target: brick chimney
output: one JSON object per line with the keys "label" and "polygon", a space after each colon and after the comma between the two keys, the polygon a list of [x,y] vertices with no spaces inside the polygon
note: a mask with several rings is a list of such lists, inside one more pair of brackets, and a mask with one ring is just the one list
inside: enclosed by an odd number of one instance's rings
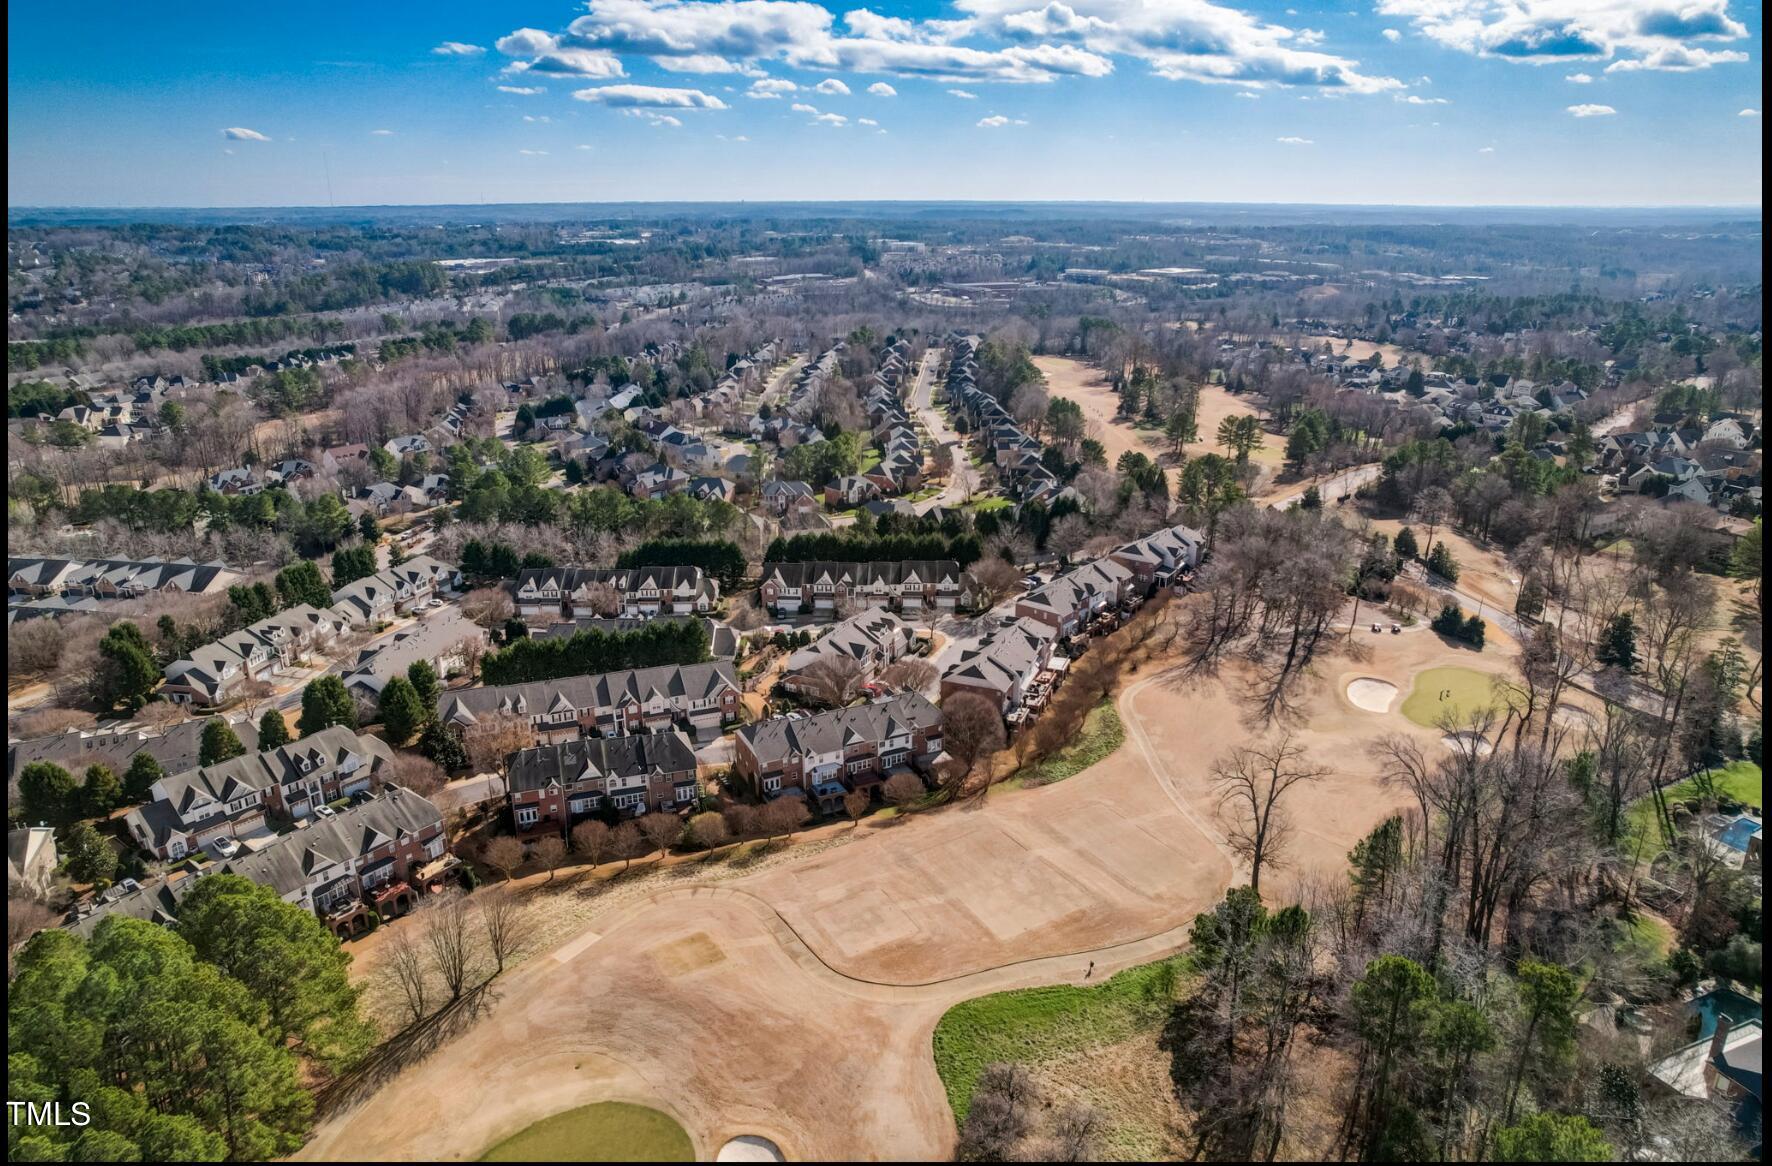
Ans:
{"label": "brick chimney", "polygon": [[1733,1024],[1732,1020],[1726,1015],[1719,1013],[1708,1051],[1708,1059],[1714,1061],[1721,1056],[1728,1036],[1732,1030]]}

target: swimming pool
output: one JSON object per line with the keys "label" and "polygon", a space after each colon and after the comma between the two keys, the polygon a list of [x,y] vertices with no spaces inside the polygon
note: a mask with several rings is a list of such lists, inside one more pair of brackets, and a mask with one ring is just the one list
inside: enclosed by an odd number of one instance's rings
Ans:
{"label": "swimming pool", "polygon": [[1748,848],[1749,841],[1761,828],[1761,823],[1747,817],[1740,817],[1733,821],[1718,835],[1718,839],[1723,845],[1740,852],[1745,852]]}
{"label": "swimming pool", "polygon": [[1733,1026],[1746,1020],[1761,1018],[1762,1008],[1760,1003],[1740,993],[1727,989],[1717,989],[1693,1001],[1691,1006],[1700,1018],[1699,1040],[1707,1040],[1716,1029],[1718,1016],[1728,1016]]}

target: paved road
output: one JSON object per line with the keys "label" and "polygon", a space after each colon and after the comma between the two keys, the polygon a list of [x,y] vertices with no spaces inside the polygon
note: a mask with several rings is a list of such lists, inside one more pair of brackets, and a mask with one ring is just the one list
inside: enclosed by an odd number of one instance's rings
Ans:
{"label": "paved road", "polygon": [[450,782],[430,800],[441,810],[445,811],[459,807],[471,806],[494,797],[502,797],[505,792],[504,780],[496,774],[486,773]]}
{"label": "paved road", "polygon": [[[1356,467],[1315,483],[1321,498],[1325,503],[1333,503],[1352,496],[1361,486],[1378,478],[1383,467],[1376,463]],[[1269,501],[1270,508],[1283,511],[1303,500],[1305,488]]]}
{"label": "paved road", "polygon": [[932,441],[950,449],[953,467],[947,484],[938,495],[915,504],[916,513],[923,514],[937,507],[955,507],[973,495],[978,489],[977,473],[971,464],[964,444],[943,413],[933,405],[933,389],[936,372],[941,362],[942,352],[938,347],[925,350],[910,397],[910,403],[925,425]]}

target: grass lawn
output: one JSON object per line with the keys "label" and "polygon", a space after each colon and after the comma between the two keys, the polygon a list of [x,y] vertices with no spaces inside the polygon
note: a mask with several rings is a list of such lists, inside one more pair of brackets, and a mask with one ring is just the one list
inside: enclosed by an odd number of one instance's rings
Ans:
{"label": "grass lawn", "polygon": [[882,453],[878,447],[870,446],[861,451],[857,473],[864,475],[879,466],[883,458]]}
{"label": "grass lawn", "polygon": [[1054,755],[1018,771],[1003,784],[1013,788],[1054,783],[1074,775],[1104,759],[1124,743],[1125,729],[1112,697],[1106,697],[1088,713],[1080,732]]}
{"label": "grass lawn", "polygon": [[1162,1025],[1185,974],[1183,961],[1172,958],[1128,969],[1093,987],[1053,986],[993,994],[960,1003],[943,1015],[933,1034],[933,1056],[957,1122],[965,1118],[977,1079],[986,1066],[997,1061],[1034,1065],[1088,1048],[1118,1043]]}
{"label": "grass lawn", "polygon": [[479,1160],[493,1162],[694,1162],[693,1146],[686,1132],[672,1117],[648,1107],[618,1102],[605,1102],[580,1107],[543,1119],[491,1148]]}
{"label": "grass lawn", "polygon": [[[1763,784],[1761,767],[1743,759],[1711,773],[1710,782],[1718,794],[1750,806],[1763,806],[1762,794]],[[1633,834],[1640,830],[1653,834],[1655,815],[1652,797],[1644,797],[1633,804],[1626,813],[1626,833]],[[1670,806],[1701,794],[1701,779],[1695,776],[1667,788],[1665,795]],[[1652,857],[1659,848],[1659,842],[1651,842],[1644,857]]]}
{"label": "grass lawn", "polygon": [[992,511],[1009,509],[1012,505],[1009,499],[999,495],[976,500],[971,503],[971,509],[976,513],[983,513]]}
{"label": "grass lawn", "polygon": [[[1449,709],[1455,710],[1461,722],[1467,720],[1478,711],[1496,704],[1490,685],[1491,674],[1461,667],[1436,667],[1424,671],[1417,676],[1413,689],[1402,705],[1401,712],[1412,721],[1425,727],[1435,727],[1441,714]],[[1442,692],[1450,693],[1445,699],[1440,698]]]}

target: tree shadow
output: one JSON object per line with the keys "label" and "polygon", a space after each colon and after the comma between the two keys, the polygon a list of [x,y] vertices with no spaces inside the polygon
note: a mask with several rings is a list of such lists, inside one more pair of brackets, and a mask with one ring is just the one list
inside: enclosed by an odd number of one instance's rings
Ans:
{"label": "tree shadow", "polygon": [[350,1108],[367,1099],[404,1070],[419,1063],[470,1028],[500,998],[489,980],[469,989],[431,1015],[407,1027],[375,1048],[352,1069],[335,1079],[316,1094],[316,1115],[321,1117]]}

